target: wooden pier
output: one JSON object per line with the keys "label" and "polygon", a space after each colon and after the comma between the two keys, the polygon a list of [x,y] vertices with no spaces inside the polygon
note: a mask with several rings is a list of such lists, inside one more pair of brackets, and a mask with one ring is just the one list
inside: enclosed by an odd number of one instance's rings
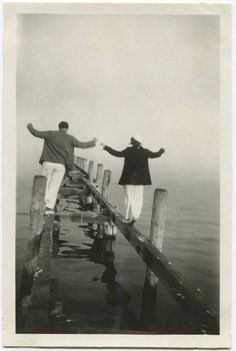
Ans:
{"label": "wooden pier", "polygon": [[[60,302],[53,299],[52,259],[58,254],[58,243],[63,223],[78,223],[87,225],[97,245],[102,245],[102,250],[109,251],[116,236],[117,230],[123,235],[143,260],[146,265],[146,276],[141,304],[143,309],[140,318],[150,330],[125,331],[129,333],[147,333],[151,330],[154,319],[158,281],[162,283],[172,297],[183,310],[196,334],[219,334],[219,324],[218,315],[200,289],[196,287],[180,272],[176,269],[162,253],[162,245],[164,238],[165,212],[167,204],[167,191],[163,189],[156,189],[154,193],[150,235],[144,235],[135,228],[123,223],[123,217],[113,205],[108,200],[108,191],[111,178],[111,171],[106,169],[103,173],[103,164],[97,164],[96,176],[94,172],[94,161],[89,161],[87,173],[86,170],[87,160],[76,156],[73,169],[63,181],[59,193],[55,215],[43,216],[46,178],[42,176],[35,176],[33,186],[30,216],[30,236],[28,242],[26,259],[23,269],[17,316],[18,332],[27,333],[48,333],[53,329],[53,316],[62,314]],[[101,329],[100,333],[115,333],[120,332],[113,329],[105,331]],[[82,332],[94,332],[88,327],[88,331]],[[73,231],[77,230],[73,226]]]}

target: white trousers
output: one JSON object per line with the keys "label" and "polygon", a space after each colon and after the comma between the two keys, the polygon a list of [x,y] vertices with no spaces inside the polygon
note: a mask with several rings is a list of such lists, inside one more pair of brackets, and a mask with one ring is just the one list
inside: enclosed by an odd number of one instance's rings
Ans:
{"label": "white trousers", "polygon": [[53,209],[55,205],[59,188],[60,188],[61,183],[65,173],[65,167],[63,164],[48,162],[43,162],[43,166],[42,175],[47,177],[47,181],[45,199],[46,207]]}
{"label": "white trousers", "polygon": [[142,185],[124,185],[125,199],[125,204],[126,208],[125,213],[125,219],[132,218],[136,220],[138,219],[141,213],[143,204],[143,194],[144,186]]}

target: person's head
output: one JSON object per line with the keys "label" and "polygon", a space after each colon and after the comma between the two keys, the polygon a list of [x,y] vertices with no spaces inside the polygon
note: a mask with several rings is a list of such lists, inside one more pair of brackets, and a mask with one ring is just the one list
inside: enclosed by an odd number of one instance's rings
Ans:
{"label": "person's head", "polygon": [[135,134],[131,137],[131,141],[130,139],[132,145],[137,147],[141,146],[142,140],[142,139],[141,135],[137,134]]}
{"label": "person's head", "polygon": [[67,122],[63,121],[61,121],[58,126],[59,130],[62,130],[67,131],[69,127],[69,124]]}

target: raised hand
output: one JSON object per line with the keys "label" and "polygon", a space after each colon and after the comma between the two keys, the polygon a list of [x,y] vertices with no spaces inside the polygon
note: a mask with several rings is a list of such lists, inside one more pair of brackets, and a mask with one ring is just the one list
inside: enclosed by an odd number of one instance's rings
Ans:
{"label": "raised hand", "polygon": [[32,128],[33,126],[33,124],[32,123],[28,123],[27,126],[27,128]]}
{"label": "raised hand", "polygon": [[164,153],[165,151],[164,147],[163,149],[162,147],[160,150],[161,153]]}
{"label": "raised hand", "polygon": [[93,141],[96,146],[98,140],[95,136],[95,138],[93,138]]}

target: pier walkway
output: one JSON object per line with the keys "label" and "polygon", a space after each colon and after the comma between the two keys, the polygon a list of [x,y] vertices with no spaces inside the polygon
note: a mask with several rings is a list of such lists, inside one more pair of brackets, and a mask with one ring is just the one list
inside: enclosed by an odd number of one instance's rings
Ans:
{"label": "pier walkway", "polygon": [[[130,227],[122,222],[123,216],[118,212],[117,208],[108,201],[108,191],[111,178],[111,171],[107,170],[103,171],[103,164],[97,164],[96,178],[94,175],[94,164],[91,160],[86,173],[86,160],[77,157],[74,164],[74,168],[64,180],[59,193],[55,215],[44,216],[44,198],[46,183],[46,178],[42,176],[35,176],[33,186],[30,216],[30,234],[22,277],[19,308],[17,315],[18,333],[139,333],[158,333],[158,328],[154,327],[157,290],[157,286],[161,283],[180,307],[188,320],[193,333],[200,334],[219,334],[219,322],[217,314],[202,292],[175,268],[162,253],[162,245],[164,234],[165,212],[167,200],[167,191],[163,189],[156,189],[154,196],[150,236],[149,240],[134,227]],[[146,267],[146,276],[141,302],[141,313],[138,317],[129,307],[129,295],[123,286],[115,280],[116,271],[114,264],[113,244],[117,235],[123,235],[143,261]],[[93,299],[94,293],[91,289],[91,278],[95,283],[100,276],[104,286],[94,284],[97,299]]]}

